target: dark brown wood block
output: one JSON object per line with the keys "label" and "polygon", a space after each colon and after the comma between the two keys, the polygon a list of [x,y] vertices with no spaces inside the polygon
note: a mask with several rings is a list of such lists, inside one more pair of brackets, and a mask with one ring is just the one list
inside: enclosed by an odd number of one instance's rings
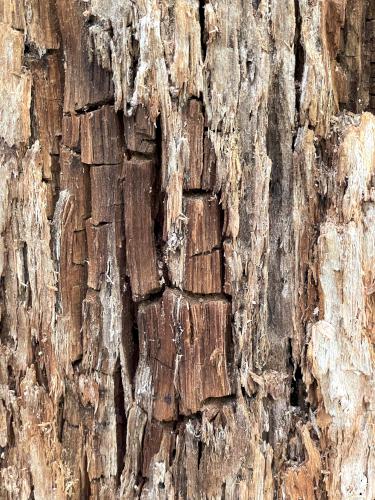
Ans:
{"label": "dark brown wood block", "polygon": [[98,226],[94,226],[91,219],[88,219],[86,223],[87,242],[88,254],[88,276],[87,283],[88,287],[97,290],[99,290],[106,273],[108,260],[108,241],[110,226],[110,224],[106,224]]}
{"label": "dark brown wood block", "polygon": [[87,5],[79,0],[57,0],[56,4],[65,58],[65,78],[64,111],[69,112],[83,108],[89,105],[93,105],[113,99],[114,91],[111,73],[101,68],[95,58],[94,54],[90,53],[88,45],[89,41],[88,25],[85,22],[84,11]]}
{"label": "dark brown wood block", "polygon": [[148,366],[150,366],[153,382],[154,392],[152,400],[152,413],[154,418],[160,421],[169,421],[174,419],[177,414],[177,407],[175,399],[174,378],[174,368],[175,364],[176,348],[172,318],[173,308],[175,304],[175,297],[172,293],[167,293],[160,299],[154,302],[142,303],[138,312],[138,324],[140,339],[140,355],[145,359]]}
{"label": "dark brown wood block", "polygon": [[119,175],[120,165],[103,165],[90,168],[91,190],[92,224],[97,225],[104,222],[112,222],[115,217],[115,205],[120,205],[120,198]]}
{"label": "dark brown wood block", "polygon": [[73,206],[71,216],[73,219],[72,227],[74,231],[85,230],[85,221],[90,215],[90,185],[89,168],[81,163],[80,157],[72,151],[62,146],[60,154],[60,163],[61,167],[60,180],[60,184],[61,190],[68,190]]}
{"label": "dark brown wood block", "polygon": [[186,246],[184,270],[183,288],[188,291],[204,294],[213,293],[220,293],[222,285],[222,266],[221,233],[220,213],[217,198],[207,194],[208,195],[200,195],[188,196],[184,198],[184,212],[188,219],[186,237]]}
{"label": "dark brown wood block", "polygon": [[82,341],[81,337],[82,315],[82,302],[85,296],[86,290],[86,267],[82,265],[78,265],[74,263],[75,246],[74,239],[74,225],[76,224],[74,196],[70,196],[64,208],[62,216],[62,223],[59,244],[60,248],[59,255],[59,261],[60,265],[59,272],[59,312],[64,319],[66,331],[69,336],[69,356],[71,363],[82,356]]}
{"label": "dark brown wood block", "polygon": [[73,239],[72,260],[75,265],[76,264],[84,265],[87,259],[87,249],[86,230],[76,231],[73,234]]}
{"label": "dark brown wood block", "polygon": [[147,295],[160,289],[160,282],[158,270],[154,231],[153,208],[154,163],[150,160],[137,160],[124,161],[123,178],[124,210],[127,266],[127,270],[130,280],[134,300],[139,300]]}
{"label": "dark brown wood block", "polygon": [[52,176],[52,161],[49,155],[54,154],[59,155],[59,137],[61,136],[62,106],[62,90],[60,70],[58,54],[54,53],[45,56],[45,64],[41,66],[37,61],[33,61],[32,65],[33,73],[34,97],[34,109],[35,117],[40,137],[40,141],[43,153],[43,177],[50,180]]}
{"label": "dark brown wood block", "polygon": [[[176,405],[179,400],[179,413],[187,415],[200,410],[203,402],[209,398],[226,396],[231,393],[230,377],[228,366],[228,351],[231,323],[231,304],[225,299],[220,297],[203,299],[193,298],[175,290],[167,289],[162,298],[154,302],[143,303],[139,308],[138,319],[141,355],[151,369],[154,391],[152,399],[152,416],[158,420],[173,420],[176,416]],[[177,395],[175,391],[176,383],[178,388]]]}
{"label": "dark brown wood block", "polygon": [[76,115],[65,115],[62,120],[62,141],[64,145],[75,151],[80,151],[80,115]]}
{"label": "dark brown wood block", "polygon": [[113,106],[103,106],[97,110],[86,113],[81,116],[81,159],[83,163],[96,165],[109,164],[116,164],[121,162],[123,156],[121,132],[119,120]]}
{"label": "dark brown wood block", "polygon": [[207,294],[220,293],[222,285],[222,273],[221,269],[222,261],[221,250],[215,250],[215,251],[205,254],[187,257],[185,261],[185,270],[183,284],[184,290],[199,294]]}
{"label": "dark brown wood block", "polygon": [[199,195],[185,196],[183,202],[184,208],[184,212],[188,219],[187,228],[187,234],[186,253],[188,256],[197,255],[207,252],[211,252],[216,247],[221,246],[221,235],[220,212],[217,198],[208,194],[206,195]]}
{"label": "dark brown wood block", "polygon": [[135,114],[129,117],[125,116],[124,120],[125,128],[125,141],[127,149],[133,152],[137,152],[148,155],[154,155],[156,148],[155,140],[156,136],[156,128],[150,121],[146,110],[142,106],[138,106]]}
{"label": "dark brown wood block", "polygon": [[225,298],[217,298],[197,299],[176,294],[176,298],[179,304],[177,318],[177,323],[182,331],[180,349],[181,354],[178,370],[178,383],[180,399],[179,412],[186,415],[193,413],[201,409],[203,402],[209,398],[228,396],[231,392],[231,388],[228,364],[228,348],[230,340],[231,319],[231,305]]}

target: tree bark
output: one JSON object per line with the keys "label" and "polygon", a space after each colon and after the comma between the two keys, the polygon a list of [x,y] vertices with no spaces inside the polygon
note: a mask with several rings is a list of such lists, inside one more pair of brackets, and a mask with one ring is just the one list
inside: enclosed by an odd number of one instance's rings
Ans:
{"label": "tree bark", "polygon": [[69,0],[0,0],[0,318],[0,498],[9,499],[304,499],[375,499],[374,415],[375,246],[375,3],[371,0]]}

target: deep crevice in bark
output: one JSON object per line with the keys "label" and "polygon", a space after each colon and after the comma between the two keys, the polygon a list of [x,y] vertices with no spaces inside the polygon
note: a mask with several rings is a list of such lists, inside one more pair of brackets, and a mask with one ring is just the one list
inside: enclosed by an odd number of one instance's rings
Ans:
{"label": "deep crevice in bark", "polygon": [[199,17],[200,27],[201,33],[200,32],[201,45],[202,55],[203,63],[206,57],[207,45],[207,34],[205,28],[205,9],[206,1],[208,0],[199,0]]}
{"label": "deep crevice in bark", "polygon": [[114,401],[116,416],[116,429],[117,451],[117,484],[119,484],[121,474],[123,469],[126,452],[127,417],[126,415],[124,403],[124,390],[122,380],[121,365],[118,359],[114,369]]}
{"label": "deep crevice in bark", "polygon": [[300,110],[300,105],[302,86],[302,80],[304,72],[305,60],[305,51],[301,41],[301,37],[302,21],[300,9],[298,0],[294,0],[295,16],[295,37],[294,42],[295,64],[295,72],[294,76],[296,93],[296,105],[297,121],[298,119],[298,114]]}

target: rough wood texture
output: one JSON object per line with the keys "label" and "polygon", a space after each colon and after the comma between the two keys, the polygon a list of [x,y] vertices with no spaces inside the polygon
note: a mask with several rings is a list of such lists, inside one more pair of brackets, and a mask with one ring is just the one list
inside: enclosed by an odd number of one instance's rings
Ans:
{"label": "rough wood texture", "polygon": [[155,167],[153,160],[130,160],[124,162],[123,178],[125,231],[126,243],[127,265],[133,296],[136,300],[161,289],[156,254],[153,213],[153,192],[155,173]]}
{"label": "rough wood texture", "polygon": [[113,106],[103,106],[97,110],[83,114],[81,117],[81,157],[83,163],[94,165],[109,164],[116,164],[122,161],[123,152],[121,146],[121,137],[118,117],[117,117]]}
{"label": "rough wood texture", "polygon": [[221,252],[219,249],[221,246],[221,233],[220,214],[217,197],[210,195],[198,196],[194,195],[190,197],[184,197],[183,204],[187,221],[185,249],[185,260],[183,274],[183,288],[188,291],[196,293],[220,293],[222,285],[221,269],[222,265]]}
{"label": "rough wood texture", "polygon": [[[222,298],[201,299],[186,296],[178,292],[167,289],[159,301],[145,304],[140,306],[138,323],[140,330],[140,352],[141,360],[137,374],[136,392],[140,399],[140,403],[144,410],[158,420],[163,421],[175,420],[178,414],[189,415],[200,410],[204,402],[210,398],[227,396],[231,393],[229,367],[228,367],[230,331],[230,303]],[[143,385],[150,369],[151,373],[151,386],[154,392],[150,394],[148,386]]]}
{"label": "rough wood texture", "polygon": [[101,165],[90,168],[91,194],[91,208],[92,224],[97,225],[107,222],[112,222],[115,220],[116,212],[116,207],[121,206],[121,193],[120,176],[121,165]]}
{"label": "rough wood texture", "polygon": [[156,150],[156,145],[155,141],[156,135],[156,128],[150,120],[145,110],[142,106],[138,106],[133,116],[124,116],[125,137],[126,147],[129,151],[136,152],[146,155],[154,155]]}
{"label": "rough wood texture", "polygon": [[0,498],[8,500],[51,499],[197,499],[373,500],[375,496],[374,416],[375,256],[375,3],[370,0],[142,0],[0,0]]}

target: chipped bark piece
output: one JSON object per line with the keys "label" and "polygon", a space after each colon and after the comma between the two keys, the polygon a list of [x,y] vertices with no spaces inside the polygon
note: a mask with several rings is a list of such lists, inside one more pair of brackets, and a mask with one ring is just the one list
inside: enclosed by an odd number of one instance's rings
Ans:
{"label": "chipped bark piece", "polygon": [[59,195],[60,187],[60,157],[57,155],[50,155],[50,174],[51,178],[46,182],[47,193],[47,203],[46,207],[47,213],[47,218],[52,219],[53,217],[56,203]]}
{"label": "chipped bark piece", "polygon": [[59,195],[60,187],[60,159],[58,155],[49,155],[50,163],[50,173],[51,177],[46,183],[46,207],[47,217],[52,220],[53,217],[56,203]]}
{"label": "chipped bark piece", "polygon": [[217,248],[221,245],[221,236],[220,213],[217,198],[209,195],[196,195],[183,198],[183,202],[186,216],[188,217],[186,236],[186,246],[183,281],[183,289],[196,293],[220,293],[222,285],[222,251]]}
{"label": "chipped bark piece", "polygon": [[154,391],[152,403],[152,415],[158,420],[173,420],[176,414],[175,387],[176,382],[179,394],[179,412],[186,415],[193,413],[201,409],[202,402],[209,398],[226,396],[231,393],[230,380],[228,365],[228,349],[230,334],[230,303],[223,298],[196,299],[167,288],[159,301],[141,304],[138,315],[138,323],[140,335],[141,357],[151,369]]}
{"label": "chipped bark piece", "polygon": [[228,364],[230,332],[231,326],[231,305],[225,298],[194,299],[177,292],[166,291],[164,296],[172,295],[175,306],[173,310],[175,317],[173,323],[178,325],[181,333],[178,343],[181,355],[179,360],[177,380],[180,398],[179,409],[180,413],[187,415],[200,410],[203,402],[208,398],[228,396],[231,392]]}
{"label": "chipped bark piece", "polygon": [[83,163],[96,165],[109,164],[116,164],[121,162],[123,154],[121,144],[121,134],[119,120],[113,106],[109,106],[105,105],[97,110],[86,113],[81,116],[81,158]]}
{"label": "chipped bark piece", "polygon": [[204,127],[204,119],[202,111],[202,103],[194,99],[187,102],[185,113],[183,116],[184,123],[183,124],[188,146],[189,156],[188,167],[184,173],[184,190],[195,189],[202,189],[202,178],[204,162],[203,161],[203,149]]}
{"label": "chipped bark piece", "polygon": [[61,135],[62,96],[61,78],[58,54],[54,53],[46,56],[44,65],[40,66],[37,62],[33,62],[33,76],[35,111],[35,115],[40,133],[40,140],[44,154],[43,177],[49,179],[51,174],[51,161],[48,156],[50,154],[59,154],[59,138]]}
{"label": "chipped bark piece", "polygon": [[0,445],[3,449],[4,448],[8,445],[8,430],[7,417],[7,413],[6,408],[1,400],[0,401]]}
{"label": "chipped bark piece", "polygon": [[85,296],[86,290],[85,279],[86,281],[86,270],[85,266],[73,264],[74,232],[75,217],[74,213],[76,208],[73,195],[66,204],[62,218],[64,222],[61,232],[60,245],[60,274],[59,287],[61,304],[60,307],[60,312],[66,323],[66,327],[68,338],[68,355],[70,362],[73,362],[82,356],[82,341],[81,337],[82,315],[82,302]]}
{"label": "chipped bark piece", "polygon": [[85,229],[80,231],[74,231],[73,236],[72,262],[75,264],[79,264],[82,265],[86,263],[87,257],[87,244],[86,233]]}
{"label": "chipped bark piece", "polygon": [[191,256],[196,255],[211,251],[216,247],[220,246],[221,242],[221,235],[220,212],[217,197],[209,195],[194,195],[190,196],[185,196],[183,200],[184,212],[188,219],[187,226],[187,232],[186,255]]}
{"label": "chipped bark piece", "polygon": [[221,292],[222,284],[221,267],[222,269],[222,255],[220,250],[216,250],[207,254],[188,257],[186,257],[183,284],[183,289],[194,293],[203,294],[212,294]]}
{"label": "chipped bark piece", "polygon": [[154,155],[156,148],[155,140],[156,134],[155,126],[151,122],[147,113],[144,107],[138,106],[135,114],[129,117],[125,116],[124,118],[125,130],[125,138],[126,148],[131,151],[149,155]]}
{"label": "chipped bark piece", "polygon": [[138,325],[140,337],[140,355],[150,368],[153,381],[154,392],[152,399],[152,414],[154,418],[160,421],[168,421],[173,420],[176,416],[176,407],[174,383],[174,369],[176,350],[176,345],[174,341],[174,333],[172,319],[173,308],[175,304],[175,298],[172,293],[165,294],[158,301],[141,304],[138,313]]}
{"label": "chipped bark piece", "polygon": [[[374,361],[371,349],[375,326],[374,116],[349,113],[373,105],[369,65],[374,53],[365,20],[375,19],[373,0],[294,0],[127,2],[116,0],[58,1],[63,40],[72,46],[50,52],[42,47],[52,25],[40,8],[48,0],[0,0],[0,160],[0,338],[0,499],[31,498],[154,499],[280,498],[373,499],[373,388]],[[164,372],[148,356],[138,337],[137,305],[128,299],[132,289],[126,278],[124,208],[115,203],[108,243],[108,273],[100,291],[89,289],[81,306],[81,295],[87,284],[87,263],[74,264],[82,259],[75,229],[75,188],[68,187],[59,192],[51,225],[54,200],[46,191],[52,183],[45,138],[49,139],[46,117],[38,121],[35,84],[31,101],[30,84],[53,53],[67,74],[60,98],[101,96],[102,78],[81,78],[86,63],[110,67],[116,91],[115,101],[120,113],[142,104],[157,125],[153,158],[161,174],[154,184],[155,209],[153,213],[156,246],[163,242],[161,224],[165,222],[167,247],[163,263],[179,276],[172,283],[181,288],[190,268],[185,268],[187,222],[183,205],[185,175],[190,173],[186,111],[188,100],[203,98],[209,147],[205,144],[200,190],[220,192],[224,224],[225,290],[232,291],[233,333],[230,339],[228,371],[233,378],[233,395],[203,399],[201,384],[211,385],[185,325],[208,322],[199,338],[206,341],[213,318],[183,303],[197,303],[192,294],[169,291],[174,310],[160,313],[172,327],[175,347],[173,382],[175,415],[170,422],[154,420],[153,401],[171,380],[171,369]],[[206,156],[215,163],[215,187],[205,188]],[[81,106],[79,115],[111,101],[105,99]],[[88,217],[100,194],[87,191]],[[190,258],[212,258],[221,245]],[[198,389],[182,392],[179,376]],[[47,93],[39,94],[47,109],[52,106]],[[190,400],[185,417],[177,407]],[[89,43],[88,61],[80,55]],[[144,208],[134,197],[134,211]]]}
{"label": "chipped bark piece", "polygon": [[71,425],[69,422],[64,420],[61,434],[62,436],[62,445],[64,450],[67,450],[64,454],[62,464],[69,469],[71,478],[73,479],[69,491],[71,498],[78,499],[80,496],[80,492],[84,491],[85,487],[85,474],[82,473],[85,467],[84,444],[84,437],[80,431],[79,424],[75,425]]}
{"label": "chipped bark piece", "polygon": [[127,266],[134,300],[138,300],[153,292],[160,290],[160,283],[157,262],[154,231],[154,222],[152,217],[153,209],[153,201],[154,165],[152,160],[130,160],[124,162],[123,176],[124,208]]}
{"label": "chipped bark piece", "polygon": [[61,190],[67,190],[71,197],[71,201],[74,205],[74,208],[72,212],[73,221],[73,230],[77,231],[85,229],[85,220],[90,216],[90,180],[88,167],[82,164],[78,155],[66,148],[62,146],[60,156],[61,171],[60,176],[60,186]]}
{"label": "chipped bark piece", "polygon": [[187,138],[189,153],[189,170],[184,172],[184,189],[188,190],[195,189],[202,189],[203,159],[204,120],[201,102],[194,99],[188,101],[184,117],[185,133]]}
{"label": "chipped bark piece", "polygon": [[[57,21],[54,3],[47,0],[29,0],[26,5],[27,13],[26,17],[27,27],[27,36],[29,43],[32,43],[42,51],[45,51],[49,49],[58,49],[60,45],[59,36],[57,26]],[[32,11],[32,15],[28,14]]]}
{"label": "chipped bark piece", "polygon": [[70,312],[71,320],[70,327],[75,334],[70,336],[69,349],[71,363],[82,358],[82,339],[81,335],[82,319],[82,303],[85,297],[86,289],[84,282],[86,275],[86,270],[80,266],[74,266],[75,268],[74,274],[75,278],[75,284],[71,287],[70,304]]}
{"label": "chipped bark piece", "polygon": [[51,182],[47,182],[46,185],[46,212],[48,219],[52,219],[54,212],[54,199],[55,195],[54,188]]}
{"label": "chipped bark piece", "polygon": [[108,232],[111,225],[107,224],[96,226],[92,225],[92,219],[88,219],[86,223],[87,242],[88,254],[88,277],[87,281],[88,287],[97,290],[99,290],[106,272],[108,257]]}
{"label": "chipped bark piece", "polygon": [[72,112],[84,108],[85,106],[97,104],[103,102],[107,102],[114,96],[111,74],[100,67],[94,55],[90,61],[88,42],[89,38],[88,29],[85,23],[84,12],[85,5],[77,0],[57,0],[57,9],[65,58],[65,77],[64,112]]}
{"label": "chipped bark piece", "polygon": [[97,225],[101,223],[113,221],[115,216],[115,205],[120,204],[119,181],[119,175],[120,165],[103,165],[90,168],[91,190],[92,224]]}
{"label": "chipped bark piece", "polygon": [[75,151],[80,151],[80,116],[72,114],[73,115],[64,115],[62,121],[62,143],[69,148]]}

